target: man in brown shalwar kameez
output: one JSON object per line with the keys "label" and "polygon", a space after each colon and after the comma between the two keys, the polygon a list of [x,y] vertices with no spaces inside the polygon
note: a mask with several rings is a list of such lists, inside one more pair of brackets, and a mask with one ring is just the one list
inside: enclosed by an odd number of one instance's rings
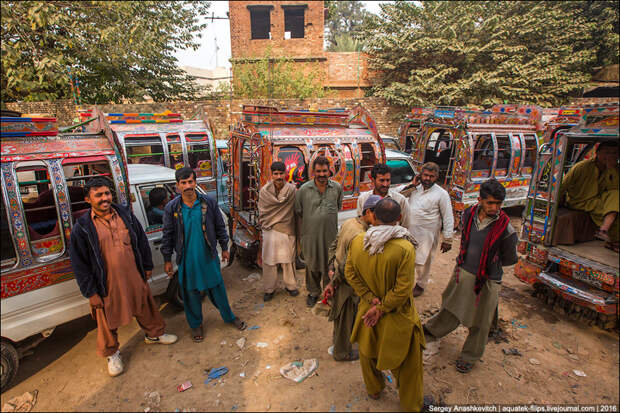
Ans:
{"label": "man in brown shalwar kameez", "polygon": [[145,333],[145,343],[173,344],[178,338],[174,335],[164,333],[165,324],[151,294],[147,281],[151,277],[153,265],[149,244],[141,224],[130,211],[119,205],[112,203],[112,184],[107,178],[97,177],[88,181],[85,186],[85,199],[91,206],[91,211],[79,218],[73,228],[71,236],[70,254],[72,267],[81,292],[90,302],[91,308],[98,327],[97,342],[97,351],[100,356],[107,357],[109,374],[113,377],[123,372],[123,365],[120,356],[117,329],[131,322],[134,316]]}
{"label": "man in brown shalwar kameez", "polygon": [[283,162],[276,161],[271,164],[272,180],[260,190],[258,206],[259,212],[259,222],[262,228],[262,259],[264,292],[263,301],[270,301],[273,297],[278,277],[278,265],[282,267],[284,285],[290,296],[298,296],[298,292],[294,265],[295,259],[295,214],[294,207],[296,186],[285,181],[285,166]]}

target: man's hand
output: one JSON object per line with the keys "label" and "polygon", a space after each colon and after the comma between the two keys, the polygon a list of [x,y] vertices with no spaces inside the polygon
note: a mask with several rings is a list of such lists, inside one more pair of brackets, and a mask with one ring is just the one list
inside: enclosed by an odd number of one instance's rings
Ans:
{"label": "man's hand", "polygon": [[444,253],[450,251],[452,247],[452,243],[451,241],[447,241],[443,240],[441,244],[441,252]]}
{"label": "man's hand", "polygon": [[101,298],[98,294],[95,294],[89,298],[90,306],[93,307],[101,307],[103,306],[103,302]]}
{"label": "man's hand", "polygon": [[170,279],[174,278],[173,277],[173,267],[171,262],[165,262],[164,265],[164,270]]}
{"label": "man's hand", "polygon": [[417,187],[421,182],[420,174],[418,174],[413,178],[412,183],[413,185]]}
{"label": "man's hand", "polygon": [[330,268],[328,272],[328,275],[331,281],[333,279],[335,274],[334,269]]}
{"label": "man's hand", "polygon": [[230,258],[230,254],[229,251],[222,251],[222,261],[224,261],[228,262]]}
{"label": "man's hand", "polygon": [[374,297],[371,302],[371,305],[374,306],[380,305],[381,303],[380,299],[376,297]]}
{"label": "man's hand", "polygon": [[365,325],[368,327],[374,327],[377,323],[382,315],[383,315],[382,311],[378,309],[374,304],[362,317]]}
{"label": "man's hand", "polygon": [[327,284],[323,292],[323,295],[325,299],[328,299],[332,297],[335,291],[335,289],[332,283],[328,283],[330,284]]}
{"label": "man's hand", "polygon": [[145,270],[145,274],[146,280],[150,279],[152,275],[152,270]]}

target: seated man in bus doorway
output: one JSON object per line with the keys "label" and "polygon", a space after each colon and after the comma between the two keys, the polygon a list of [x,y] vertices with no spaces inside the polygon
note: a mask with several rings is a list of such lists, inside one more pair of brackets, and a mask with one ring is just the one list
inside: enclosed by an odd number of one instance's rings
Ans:
{"label": "seated man in bus doorway", "polygon": [[151,277],[153,267],[151,251],[146,235],[141,225],[132,212],[120,205],[112,203],[112,182],[105,177],[93,177],[85,185],[85,199],[92,209],[77,220],[71,233],[69,253],[74,274],[82,294],[89,299],[93,315],[97,322],[97,351],[100,356],[107,357],[108,372],[112,377],[123,373],[123,364],[120,355],[117,328],[129,324],[134,316],[145,333],[145,343],[171,344],[177,341],[177,336],[164,333],[165,323],[152,296],[147,280]]}
{"label": "seated man in bus doorway", "polygon": [[167,192],[165,188],[161,187],[154,187],[149,193],[149,208],[147,212],[147,217],[149,225],[163,224],[163,220],[164,208],[168,200]]}
{"label": "seated man in bus doorway", "polygon": [[306,286],[308,293],[306,303],[308,307],[313,307],[316,303],[320,294],[329,281],[328,270],[328,249],[338,234],[338,211],[342,208],[343,192],[341,185],[337,182],[330,179],[329,160],[323,156],[319,156],[313,161],[312,168],[314,175],[314,179],[308,181],[302,185],[295,195],[295,210],[297,215],[301,220],[301,244],[306,266]]}
{"label": "seated man in bus doorway", "polygon": [[415,266],[415,242],[406,228],[396,225],[400,218],[400,207],[394,199],[384,198],[376,204],[374,211],[375,221],[373,226],[365,232],[357,235],[351,243],[345,267],[345,277],[360,299],[359,306],[350,341],[358,343],[363,377],[368,394],[372,399],[378,399],[385,386],[382,370],[390,370],[395,377],[400,399],[400,406],[403,411],[421,411],[423,404],[423,377],[422,354],[425,344],[421,323],[412,296]]}
{"label": "seated man in bus doorway", "polygon": [[618,252],[619,230],[618,216],[619,205],[618,143],[604,142],[598,145],[595,158],[580,161],[572,167],[562,180],[559,199],[560,203],[564,202],[570,208],[587,212],[595,224],[600,227],[595,236],[607,242],[607,247]]}
{"label": "seated man in bus doorway", "polygon": [[359,352],[353,349],[350,339],[357,311],[359,299],[352,288],[347,282],[344,273],[345,265],[351,241],[360,233],[365,232],[374,221],[373,211],[375,206],[382,198],[377,195],[372,195],[365,201],[362,216],[349,219],[343,223],[336,239],[331,245],[329,251],[329,274],[331,281],[325,288],[324,296],[327,300],[332,296],[328,318],[334,323],[333,330],[333,356],[336,361],[350,361],[359,359]]}
{"label": "seated man in bus doorway", "polygon": [[375,164],[371,170],[370,176],[373,186],[373,190],[364,192],[359,195],[357,202],[357,215],[362,217],[362,207],[370,195],[377,195],[383,198],[385,197],[389,197],[395,200],[399,205],[401,207],[402,215],[399,225],[407,226],[409,215],[409,208],[407,208],[407,199],[397,191],[390,189],[391,181],[391,168],[385,164]]}
{"label": "seated man in bus doorway", "polygon": [[262,257],[263,271],[264,301],[270,301],[273,297],[278,278],[278,265],[281,265],[285,287],[289,295],[296,297],[299,293],[294,269],[296,240],[295,233],[295,213],[294,209],[296,186],[285,181],[285,167],[284,162],[276,161],[271,164],[272,180],[260,189],[258,205],[259,220],[262,230]]}
{"label": "seated man in bus doorway", "polygon": [[440,231],[443,235],[441,246],[442,254],[452,249],[452,240],[454,221],[450,197],[446,190],[436,184],[439,174],[439,167],[436,163],[428,162],[422,166],[421,171],[414,179],[415,188],[409,197],[407,207],[409,214],[408,229],[418,243],[416,250],[416,283],[412,296],[417,297],[423,293],[430,278],[430,270],[432,262],[440,237]]}
{"label": "seated man in bus doorway", "polygon": [[503,273],[502,266],[514,265],[517,261],[516,247],[517,235],[510,223],[510,218],[500,209],[507,191],[495,178],[482,183],[477,204],[466,209],[462,217],[462,232],[460,249],[453,275],[442,295],[442,305],[440,311],[424,324],[424,330],[427,346],[426,358],[439,351],[439,339],[453,331],[461,324],[469,329],[469,333],[456,364],[457,371],[466,374],[483,355],[488,338],[489,331],[498,306],[500,285]]}
{"label": "seated man in bus doorway", "polygon": [[204,340],[202,305],[202,291],[206,293],[213,305],[218,309],[223,320],[227,323],[233,324],[240,330],[245,330],[246,324],[234,315],[230,307],[221,272],[217,249],[217,243],[219,242],[224,260],[229,260],[228,244],[229,238],[217,202],[212,198],[196,191],[196,173],[192,168],[184,167],[174,172],[179,194],[165,206],[163,221],[163,235],[161,251],[164,258],[164,268],[169,277],[173,279],[172,252],[176,252],[176,260],[178,267],[178,280],[184,303],[185,315],[191,330],[191,337],[194,342],[200,342]]}

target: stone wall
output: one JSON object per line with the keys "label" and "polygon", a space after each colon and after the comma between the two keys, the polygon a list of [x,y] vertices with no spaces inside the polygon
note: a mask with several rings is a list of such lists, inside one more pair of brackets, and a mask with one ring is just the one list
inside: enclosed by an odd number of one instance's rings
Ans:
{"label": "stone wall", "polygon": [[[279,108],[306,109],[351,108],[359,102],[369,111],[377,124],[380,133],[395,136],[400,122],[406,113],[406,109],[390,106],[384,99],[373,97],[343,99],[339,98],[327,98],[302,100],[296,99],[229,99],[202,101],[183,101],[159,103],[115,104],[96,105],[101,110],[106,113],[113,112],[131,112],[146,113],[161,112],[167,109],[173,112],[181,113],[185,120],[194,117],[202,107],[214,126],[216,138],[221,139],[227,139],[230,125],[238,119],[244,104],[265,105],[271,105]],[[76,123],[76,108],[71,100],[51,102],[11,102],[6,104],[7,109],[19,111],[23,113],[43,113],[55,115],[58,119],[59,125],[64,126]],[[86,108],[91,108],[95,105],[82,105]]]}

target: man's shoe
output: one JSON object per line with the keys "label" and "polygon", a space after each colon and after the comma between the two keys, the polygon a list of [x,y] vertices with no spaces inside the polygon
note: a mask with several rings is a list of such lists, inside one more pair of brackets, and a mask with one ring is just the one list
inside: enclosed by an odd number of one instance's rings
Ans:
{"label": "man's shoe", "polygon": [[176,335],[172,334],[163,334],[160,336],[155,338],[151,338],[146,335],[145,336],[145,343],[150,344],[171,344],[175,343],[178,339]]}
{"label": "man's shoe", "polygon": [[413,290],[413,297],[417,297],[423,294],[424,290],[424,288],[420,287],[417,283]]}
{"label": "man's shoe", "polygon": [[285,288],[287,292],[289,295],[294,297],[299,295],[299,290],[297,289],[290,290]]}
{"label": "man's shoe", "polygon": [[267,302],[273,299],[274,293],[275,292],[270,292],[272,293],[264,293],[263,297],[263,301],[266,302]]}
{"label": "man's shoe", "polygon": [[318,296],[316,297],[309,294],[307,297],[307,301],[306,302],[308,307],[313,307],[316,303],[318,300]]}
{"label": "man's shoe", "polygon": [[108,367],[108,371],[109,375],[113,377],[120,375],[123,371],[123,363],[120,355],[120,351],[118,349],[113,355],[107,357]]}

